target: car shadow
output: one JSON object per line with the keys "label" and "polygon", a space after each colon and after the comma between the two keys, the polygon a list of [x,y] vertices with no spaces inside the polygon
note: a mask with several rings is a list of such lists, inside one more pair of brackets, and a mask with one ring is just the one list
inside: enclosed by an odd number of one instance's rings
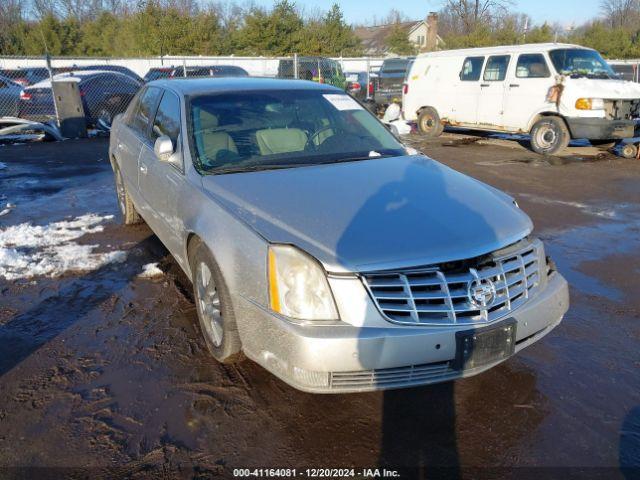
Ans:
{"label": "car shadow", "polygon": [[640,480],[640,406],[636,406],[628,413],[623,422],[620,433],[619,458],[620,469],[623,475],[626,480]]}
{"label": "car shadow", "polygon": [[[411,163],[369,197],[355,215],[344,231],[337,245],[337,258],[352,258],[357,243],[363,239],[363,232],[371,232],[372,226],[379,225],[392,232],[397,232],[397,239],[386,235],[378,247],[406,255],[411,254],[403,248],[405,235],[423,235],[427,244],[435,239],[456,242],[456,219],[448,217],[454,211],[467,209],[478,213],[468,235],[487,241],[497,242],[499,235],[463,191],[451,182],[446,170],[436,169],[429,159]],[[381,442],[378,462],[380,466],[391,469],[406,469],[412,478],[428,478],[434,474],[448,478],[460,478],[460,458],[456,425],[455,383],[448,382],[426,387],[396,390],[387,390],[383,393]],[[402,356],[404,347],[389,343],[382,348],[373,348],[363,332],[358,340],[357,353],[361,370],[372,370],[372,386],[383,388],[395,386],[388,380],[392,374],[385,372],[379,376],[380,356]],[[438,200],[433,204],[425,204],[420,188],[429,189],[429,197]],[[430,356],[435,357],[440,346],[424,344],[424,349],[435,349]],[[433,219],[433,225],[420,225],[421,219]],[[461,245],[469,245],[468,238],[458,238]],[[379,242],[374,234],[371,242]]]}

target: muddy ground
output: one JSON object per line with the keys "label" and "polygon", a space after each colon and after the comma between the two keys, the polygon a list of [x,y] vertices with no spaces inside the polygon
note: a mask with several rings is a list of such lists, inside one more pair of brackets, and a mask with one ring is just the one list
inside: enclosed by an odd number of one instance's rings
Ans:
{"label": "muddy ground", "polygon": [[[480,376],[438,386],[366,394],[319,396],[294,391],[250,361],[233,368],[219,365],[209,356],[199,332],[189,285],[156,237],[145,227],[120,227],[105,139],[1,146],[0,195],[16,207],[0,219],[0,229],[26,221],[42,224],[88,213],[115,214],[103,233],[86,235],[79,242],[95,244],[105,251],[126,250],[127,260],[91,272],[68,274],[62,277],[0,281],[0,479],[73,476],[81,478],[148,477],[229,478],[238,467],[407,467],[405,479],[419,475],[412,467],[422,467],[422,479],[440,475],[469,478],[567,478],[581,476],[605,478],[640,478],[639,470],[624,470],[640,463],[640,162],[578,152],[562,158],[543,159],[514,142],[481,140],[458,133],[427,141],[414,135],[409,141],[432,157],[512,194],[534,221],[538,233],[571,285],[571,308],[563,323],[547,337],[502,365]],[[164,274],[150,279],[137,276],[149,262],[159,262]]]}

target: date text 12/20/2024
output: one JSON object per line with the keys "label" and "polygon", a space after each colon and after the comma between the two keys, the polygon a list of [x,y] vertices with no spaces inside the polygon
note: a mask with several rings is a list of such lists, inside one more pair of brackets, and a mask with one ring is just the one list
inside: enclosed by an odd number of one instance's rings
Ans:
{"label": "date text 12/20/2024", "polygon": [[242,469],[233,469],[233,474],[235,478],[317,478],[401,478],[399,471],[381,468],[364,468],[360,469],[350,468],[311,468],[299,469],[277,468],[266,468]]}

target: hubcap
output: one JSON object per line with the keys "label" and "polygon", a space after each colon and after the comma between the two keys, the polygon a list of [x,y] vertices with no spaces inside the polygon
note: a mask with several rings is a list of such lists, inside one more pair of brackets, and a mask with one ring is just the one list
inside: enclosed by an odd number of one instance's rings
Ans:
{"label": "hubcap", "polygon": [[557,133],[553,127],[548,125],[544,125],[537,130],[536,136],[536,140],[539,146],[543,149],[549,149],[553,147],[557,143],[558,139]]}
{"label": "hubcap", "polygon": [[222,344],[223,336],[222,317],[220,307],[220,299],[210,269],[204,262],[200,262],[196,271],[196,286],[197,304],[206,332],[216,347],[218,347]]}
{"label": "hubcap", "polygon": [[422,126],[424,131],[427,131],[432,129],[434,125],[434,121],[433,118],[429,117],[425,117],[422,122]]}

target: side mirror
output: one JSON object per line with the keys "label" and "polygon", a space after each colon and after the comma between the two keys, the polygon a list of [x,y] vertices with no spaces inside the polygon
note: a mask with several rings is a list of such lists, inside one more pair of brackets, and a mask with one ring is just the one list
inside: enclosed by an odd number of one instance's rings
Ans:
{"label": "side mirror", "polygon": [[154,145],[154,152],[157,158],[161,161],[165,162],[169,162],[172,156],[175,152],[173,142],[168,136],[164,135],[157,138]]}

